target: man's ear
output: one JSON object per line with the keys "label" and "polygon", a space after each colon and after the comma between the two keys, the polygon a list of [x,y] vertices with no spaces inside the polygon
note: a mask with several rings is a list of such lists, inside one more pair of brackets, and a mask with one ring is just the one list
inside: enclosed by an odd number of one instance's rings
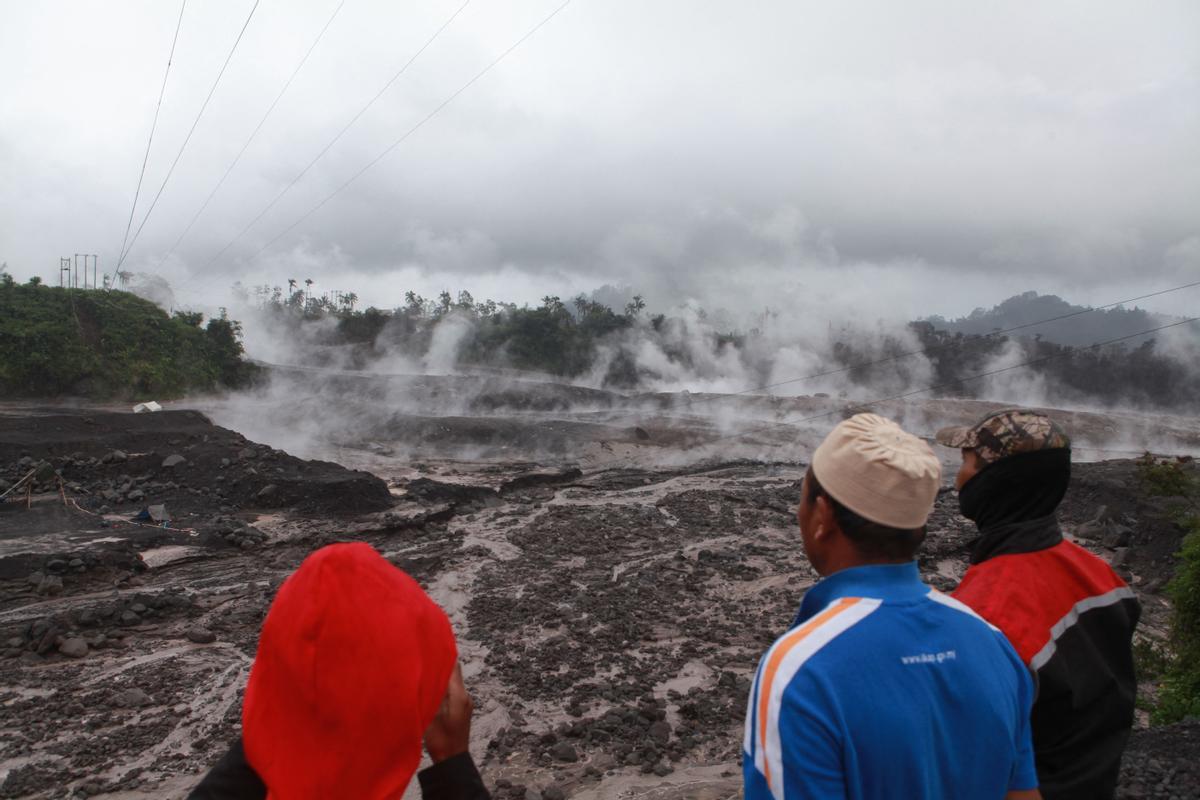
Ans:
{"label": "man's ear", "polygon": [[823,543],[835,529],[833,508],[827,497],[822,494],[816,498],[813,511],[814,528],[813,538]]}

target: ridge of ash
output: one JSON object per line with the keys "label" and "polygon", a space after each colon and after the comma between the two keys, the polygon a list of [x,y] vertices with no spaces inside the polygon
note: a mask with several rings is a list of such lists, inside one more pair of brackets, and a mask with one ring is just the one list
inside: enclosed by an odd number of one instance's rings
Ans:
{"label": "ridge of ash", "polygon": [[74,493],[96,502],[83,504],[115,507],[168,502],[176,513],[214,506],[242,508],[293,508],[305,512],[351,514],[381,510],[393,504],[385,482],[370,473],[350,470],[328,461],[308,461],[251,441],[236,432],[217,426],[198,411],[165,411],[141,414],[92,411],[0,417],[0,476],[13,480],[36,461],[48,460]]}
{"label": "ridge of ash", "polygon": [[0,599],[24,595],[52,595],[60,592],[63,578],[76,585],[145,570],[140,552],[163,547],[247,550],[261,545],[268,537],[251,525],[258,513],[289,511],[308,516],[344,518],[390,508],[395,504],[385,482],[370,473],[350,470],[331,462],[302,460],[214,424],[196,411],[164,411],[142,414],[54,409],[20,416],[0,413],[0,492],[9,488],[31,472],[38,472],[28,494],[0,504],[0,583]]}

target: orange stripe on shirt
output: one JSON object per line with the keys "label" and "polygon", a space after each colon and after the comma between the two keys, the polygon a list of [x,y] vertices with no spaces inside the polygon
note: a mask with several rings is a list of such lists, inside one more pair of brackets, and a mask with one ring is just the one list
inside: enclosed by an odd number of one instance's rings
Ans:
{"label": "orange stripe on shirt", "polygon": [[[789,652],[811,633],[858,602],[860,598],[847,597],[841,599],[782,639],[772,654],[763,671],[762,682],[759,695],[759,747],[765,747],[767,728],[767,714],[771,687],[780,665]],[[769,789],[771,785],[770,765],[764,755],[764,775]]]}

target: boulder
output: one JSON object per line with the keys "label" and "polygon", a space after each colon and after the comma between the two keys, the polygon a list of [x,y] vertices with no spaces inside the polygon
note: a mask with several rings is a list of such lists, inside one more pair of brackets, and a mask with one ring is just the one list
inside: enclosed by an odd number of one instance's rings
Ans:
{"label": "boulder", "polygon": [[570,763],[577,762],[579,758],[578,753],[572,745],[566,742],[560,742],[551,747],[550,754],[555,760]]}
{"label": "boulder", "polygon": [[145,692],[138,688],[134,687],[118,693],[112,699],[112,704],[118,707],[127,708],[138,708],[143,707],[152,703],[152,698]]}
{"label": "boulder", "polygon": [[83,638],[77,637],[65,639],[58,647],[59,652],[65,656],[73,658],[81,658],[87,655],[89,651],[89,647],[87,643]]}
{"label": "boulder", "polygon": [[46,575],[36,589],[39,594],[56,595],[61,593],[64,587],[62,578],[55,575]]}
{"label": "boulder", "polygon": [[1127,547],[1130,543],[1133,533],[1132,529],[1126,526],[1115,522],[1111,522],[1106,524],[1103,534],[1100,538],[1101,544],[1106,547],[1112,549]]}
{"label": "boulder", "polygon": [[163,468],[172,468],[186,463],[188,461],[181,455],[176,453],[168,456],[163,460],[162,465]]}
{"label": "boulder", "polygon": [[188,640],[194,643],[201,644],[208,644],[216,641],[216,635],[210,630],[202,626],[195,625],[190,627],[185,631],[185,635]]}

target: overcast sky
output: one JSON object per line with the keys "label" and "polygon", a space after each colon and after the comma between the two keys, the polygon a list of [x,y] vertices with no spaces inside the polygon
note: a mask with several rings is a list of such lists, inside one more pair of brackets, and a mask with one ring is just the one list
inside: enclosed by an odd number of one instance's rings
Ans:
{"label": "overcast sky", "polygon": [[[854,306],[897,315],[958,315],[1027,289],[1059,293],[1076,302],[1102,303],[1198,279],[1200,268],[1200,4],[1193,2],[710,2],[674,0],[577,0],[360,178],[271,246],[263,248],[407,131],[560,4],[561,0],[472,1],[423,55],[275,207],[217,256],[463,2],[348,0],[236,168],[177,249],[172,248],[340,0],[263,0],[124,268],[166,275],[184,304],[217,303],[232,282],[284,284],[289,276],[348,291],[380,306],[398,304],[406,290],[470,289],[476,296],[530,302],[547,293],[567,296],[608,284],[633,286],[660,307],[687,300],[740,310],[791,304],[807,313]],[[19,280],[37,274],[54,283],[59,256],[94,251],[102,271],[116,264],[180,6],[168,0],[77,2],[0,0],[0,259]],[[186,8],[134,223],[140,225],[254,0],[192,0]],[[1142,305],[1179,314],[1198,306],[1195,288]]]}

